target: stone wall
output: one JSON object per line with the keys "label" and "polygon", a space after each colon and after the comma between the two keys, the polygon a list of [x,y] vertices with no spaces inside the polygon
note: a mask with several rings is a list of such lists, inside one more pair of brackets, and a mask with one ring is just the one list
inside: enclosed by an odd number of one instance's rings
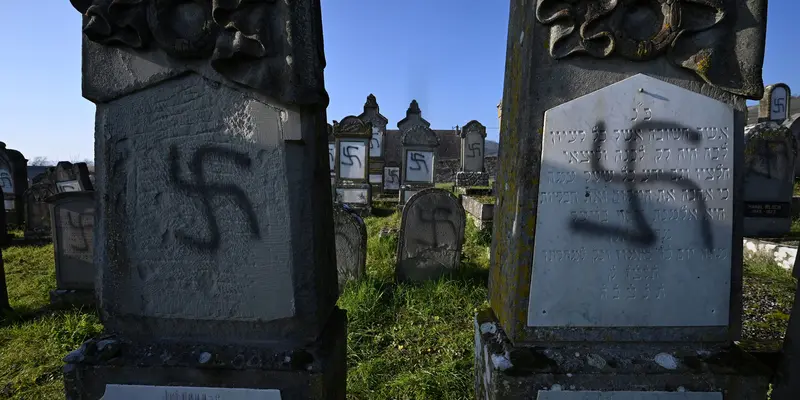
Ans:
{"label": "stone wall", "polygon": [[[436,163],[435,178],[435,182],[439,183],[446,182],[455,182],[457,173],[460,169],[460,161],[457,157],[456,159],[438,159]],[[490,157],[486,157],[484,163],[484,169],[489,174],[490,179],[494,180],[496,176],[497,156],[492,156]]]}

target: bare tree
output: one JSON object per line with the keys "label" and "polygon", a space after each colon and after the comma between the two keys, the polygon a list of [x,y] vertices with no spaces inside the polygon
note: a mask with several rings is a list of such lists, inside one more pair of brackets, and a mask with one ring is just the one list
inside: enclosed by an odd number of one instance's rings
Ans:
{"label": "bare tree", "polygon": [[34,158],[28,162],[29,167],[30,166],[50,166],[55,165],[46,157],[40,157],[40,156]]}

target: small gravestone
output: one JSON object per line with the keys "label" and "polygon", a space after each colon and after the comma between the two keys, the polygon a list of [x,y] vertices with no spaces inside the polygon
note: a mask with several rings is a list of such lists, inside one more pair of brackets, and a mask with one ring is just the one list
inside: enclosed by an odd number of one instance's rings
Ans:
{"label": "small gravestone", "polygon": [[369,94],[364,105],[363,113],[358,116],[363,122],[372,124],[372,133],[369,151],[370,156],[369,163],[369,182],[372,186],[372,193],[381,193],[384,188],[384,175],[385,155],[384,148],[386,127],[388,123],[388,119],[380,113],[378,104],[375,95]]}
{"label": "small gravestone", "polygon": [[334,121],[333,128],[333,135],[335,139],[336,158],[335,171],[336,176],[335,189],[335,202],[346,204],[364,214],[370,214],[372,199],[372,186],[369,182],[369,171],[370,155],[369,151],[370,141],[373,132],[371,124],[353,116],[347,116],[340,122]]}
{"label": "small gravestone", "polygon": [[7,223],[19,227],[23,227],[25,215],[24,210],[24,192],[28,189],[27,161],[19,151],[7,148],[4,142],[0,142],[0,175],[0,184],[6,192],[4,202],[7,215]]}
{"label": "small gravestone", "polygon": [[171,386],[153,386],[118,384],[108,384],[106,388],[103,400],[140,400],[144,399],[175,400],[282,400],[280,391],[272,389],[251,389]]}
{"label": "small gravestone", "polygon": [[384,169],[384,193],[391,192],[396,194],[400,189],[400,167],[396,166],[385,166]]}
{"label": "small gravestone", "polygon": [[486,127],[477,121],[473,120],[466,124],[461,130],[460,137],[461,135],[461,169],[456,175],[456,186],[460,187],[483,186],[488,186],[489,182],[489,176],[484,169]]}
{"label": "small gravestone", "polygon": [[[0,312],[7,310],[11,310],[8,294],[6,276],[4,266],[3,256],[2,252],[2,248],[0,246]],[[4,212],[0,212],[0,235],[5,236],[7,235],[6,225],[5,218],[6,216]],[[0,187],[0,195],[2,195],[2,190]]]}
{"label": "small gravestone", "polygon": [[[800,114],[795,114],[788,118],[781,124],[788,129],[794,138],[794,140],[798,147],[798,151],[800,151]],[[800,177],[800,162],[795,162],[794,176],[797,178]]]}
{"label": "small gravestone", "polygon": [[13,214],[16,206],[15,184],[13,176],[13,169],[11,160],[6,151],[4,143],[0,142],[0,188],[3,193],[3,197],[6,223],[11,223],[13,219]]}
{"label": "small gravestone", "polygon": [[455,270],[459,265],[465,229],[465,211],[457,198],[449,191],[434,188],[422,190],[408,199],[403,208],[400,232],[397,248],[397,264],[396,275],[399,280],[421,281],[433,279]]}
{"label": "small gravestone", "polygon": [[55,305],[91,305],[94,301],[94,284],[95,268],[93,259],[94,251],[93,239],[95,216],[95,196],[93,191],[67,191],[52,196],[47,199],[50,207],[52,234],[55,256],[56,282],[56,289],[50,292],[51,303]]}
{"label": "small gravestone", "polygon": [[90,191],[94,190],[87,164],[82,162],[74,164],[70,162],[62,161],[57,164],[55,168],[53,177],[58,193],[74,191]]}
{"label": "small gravestone", "polygon": [[435,178],[436,150],[440,143],[438,136],[429,128],[430,124],[422,118],[418,103],[414,99],[408,108],[406,117],[397,124],[401,132],[403,151],[400,192],[400,205],[404,204],[410,196],[410,192],[417,192],[423,189],[434,187]]}
{"label": "small gravestone", "polygon": [[25,193],[25,230],[24,235],[26,239],[35,240],[47,238],[51,237],[51,226],[50,207],[47,202],[47,198],[56,194],[56,187],[50,182],[46,182],[35,183],[28,188]]}
{"label": "small gravestone", "polygon": [[788,118],[791,96],[791,92],[787,85],[781,83],[766,87],[759,108],[759,116],[758,123],[745,129],[744,186],[744,235],[751,237],[774,237],[781,236],[789,232],[791,227],[791,202],[794,190],[794,183],[798,144],[790,129],[782,123]]}
{"label": "small gravestone", "polygon": [[367,233],[366,226],[362,218],[343,204],[334,204],[334,222],[337,262],[338,278],[340,293],[347,281],[357,280],[364,276],[366,267]]}

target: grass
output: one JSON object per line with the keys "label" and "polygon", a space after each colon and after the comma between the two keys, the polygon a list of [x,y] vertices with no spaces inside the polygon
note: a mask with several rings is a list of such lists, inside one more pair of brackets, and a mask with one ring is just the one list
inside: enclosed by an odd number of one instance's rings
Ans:
{"label": "grass", "polygon": [[[348,312],[348,399],[473,399],[473,334],[472,321],[475,310],[487,304],[487,250],[491,237],[467,223],[461,269],[452,276],[420,284],[395,283],[393,279],[397,234],[379,236],[380,230],[399,228],[400,216],[389,203],[386,209],[376,208],[376,214],[383,216],[365,218],[368,234],[367,278],[346,285],[338,304]],[[59,311],[49,309],[48,293],[55,285],[52,245],[32,247],[13,247],[3,250],[11,303],[15,310],[0,323],[0,399],[63,399],[62,358],[86,339],[99,333],[101,326],[96,316],[87,310]],[[792,304],[795,282],[791,276],[767,258],[751,257],[746,260],[744,302],[744,335],[749,340],[780,340],[783,336]]]}

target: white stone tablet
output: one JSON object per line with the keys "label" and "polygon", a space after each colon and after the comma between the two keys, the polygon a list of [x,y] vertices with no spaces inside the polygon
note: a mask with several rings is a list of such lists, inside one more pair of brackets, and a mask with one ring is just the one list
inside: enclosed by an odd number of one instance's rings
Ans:
{"label": "white stone tablet", "polygon": [[280,390],[271,389],[252,389],[230,388],[189,387],[167,386],[122,385],[114,384],[108,384],[102,400],[218,400],[281,400]]}

